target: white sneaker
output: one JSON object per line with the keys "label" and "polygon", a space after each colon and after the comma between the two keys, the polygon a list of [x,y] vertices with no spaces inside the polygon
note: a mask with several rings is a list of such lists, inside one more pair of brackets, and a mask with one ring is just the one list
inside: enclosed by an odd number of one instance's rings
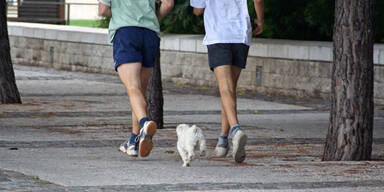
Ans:
{"label": "white sneaker", "polygon": [[229,150],[228,144],[227,146],[223,145],[216,145],[215,149],[216,157],[226,157],[227,154]]}
{"label": "white sneaker", "polygon": [[129,146],[128,141],[126,141],[120,145],[119,150],[124,153],[126,153],[130,156],[136,157],[138,156],[137,147],[134,145],[130,145]]}
{"label": "white sneaker", "polygon": [[137,157],[138,155],[137,149],[135,145],[129,145],[127,150],[126,153],[130,156]]}
{"label": "white sneaker", "polygon": [[157,128],[157,124],[153,121],[146,121],[144,124],[143,128],[140,130],[139,139],[139,154],[141,157],[145,157],[148,156],[151,151],[153,147],[152,137],[156,132]]}
{"label": "white sneaker", "polygon": [[245,148],[246,143],[247,141],[247,137],[243,130],[238,130],[235,135],[232,139],[233,147],[232,155],[234,159],[237,163],[240,163],[244,161],[246,157]]}

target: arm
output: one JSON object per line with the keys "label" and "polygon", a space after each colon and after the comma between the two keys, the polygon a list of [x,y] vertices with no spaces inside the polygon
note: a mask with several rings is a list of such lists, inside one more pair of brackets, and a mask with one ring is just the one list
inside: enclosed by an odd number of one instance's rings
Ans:
{"label": "arm", "polygon": [[157,16],[159,21],[165,17],[172,9],[174,5],[174,0],[161,0],[161,5],[158,11],[157,12]]}
{"label": "arm", "polygon": [[194,15],[198,16],[204,13],[204,12],[206,5],[206,1],[208,0],[190,0],[190,6],[194,8],[193,11]]}
{"label": "arm", "polygon": [[254,0],[255,12],[256,10],[257,15],[257,19],[254,21],[257,26],[255,30],[252,32],[256,35],[258,35],[262,33],[264,29],[264,0]]}
{"label": "arm", "polygon": [[101,2],[99,2],[98,7],[98,14],[102,16],[109,17],[113,16],[112,15],[112,14],[110,6],[105,4]]}
{"label": "arm", "polygon": [[194,8],[193,11],[194,15],[198,16],[204,13],[205,8]]}

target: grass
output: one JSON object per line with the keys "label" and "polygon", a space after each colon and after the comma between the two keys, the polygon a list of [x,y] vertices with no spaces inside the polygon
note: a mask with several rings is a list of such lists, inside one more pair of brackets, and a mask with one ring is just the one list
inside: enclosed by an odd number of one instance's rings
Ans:
{"label": "grass", "polygon": [[99,23],[99,21],[97,20],[70,20],[70,25],[73,26],[91,27],[98,27]]}

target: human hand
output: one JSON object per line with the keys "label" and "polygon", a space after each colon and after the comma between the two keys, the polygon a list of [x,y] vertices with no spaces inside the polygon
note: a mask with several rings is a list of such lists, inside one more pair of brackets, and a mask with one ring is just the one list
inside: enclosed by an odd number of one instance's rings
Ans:
{"label": "human hand", "polygon": [[264,30],[264,21],[262,21],[255,19],[254,22],[256,26],[255,30],[253,30],[253,34],[258,35],[260,35]]}

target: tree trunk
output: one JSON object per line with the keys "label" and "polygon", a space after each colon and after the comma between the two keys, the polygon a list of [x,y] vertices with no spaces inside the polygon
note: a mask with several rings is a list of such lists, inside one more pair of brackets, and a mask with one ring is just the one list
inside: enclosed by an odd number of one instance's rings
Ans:
{"label": "tree trunk", "polygon": [[21,103],[20,95],[18,89],[16,85],[14,72],[10,54],[10,49],[8,33],[7,28],[7,17],[6,15],[7,5],[5,0],[0,0],[0,104],[15,103]]}
{"label": "tree trunk", "polygon": [[330,122],[323,156],[323,160],[370,160],[372,149],[373,116],[374,118],[373,103],[373,76],[374,72],[373,59],[374,12],[375,0],[336,0],[335,13],[335,18],[333,42],[333,58],[334,62],[332,74],[332,83],[331,106]]}
{"label": "tree trunk", "polygon": [[162,82],[161,78],[160,57],[160,51],[159,49],[158,54],[152,74],[147,89],[148,112],[148,118],[158,123],[157,124],[159,129],[163,129],[163,103]]}

